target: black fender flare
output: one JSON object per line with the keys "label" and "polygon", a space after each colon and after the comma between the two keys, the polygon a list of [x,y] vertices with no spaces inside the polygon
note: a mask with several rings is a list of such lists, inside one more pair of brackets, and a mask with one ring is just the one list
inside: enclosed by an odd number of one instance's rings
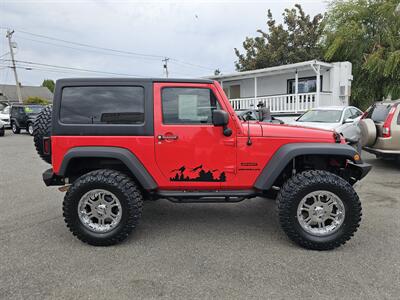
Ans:
{"label": "black fender flare", "polygon": [[17,118],[10,118],[10,124],[14,123],[18,126],[17,127],[24,129],[20,126],[19,120],[18,122]]}
{"label": "black fender flare", "polygon": [[358,154],[354,148],[346,144],[328,143],[291,143],[282,146],[277,150],[257,178],[255,182],[254,187],[260,190],[267,190],[271,188],[278,177],[287,165],[293,158],[304,155],[328,155],[333,157],[338,156],[345,157],[347,158],[356,164],[362,164],[361,159],[355,161],[354,156]]}
{"label": "black fender flare", "polygon": [[91,157],[104,158],[111,158],[119,160],[129,169],[145,190],[153,190],[157,188],[156,182],[136,156],[136,155],[127,149],[118,147],[106,147],[88,146],[83,147],[75,147],[69,150],[65,155],[61,164],[59,171],[57,175],[63,177],[66,173],[68,165],[73,158]]}

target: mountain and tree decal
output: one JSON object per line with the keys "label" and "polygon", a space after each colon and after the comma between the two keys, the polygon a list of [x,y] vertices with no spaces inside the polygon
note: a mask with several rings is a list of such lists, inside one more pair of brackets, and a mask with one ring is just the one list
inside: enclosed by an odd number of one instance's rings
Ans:
{"label": "mountain and tree decal", "polygon": [[186,181],[207,182],[226,182],[226,177],[225,172],[221,172],[218,177],[216,173],[220,170],[216,169],[207,170],[203,169],[203,165],[200,165],[193,168],[186,168],[184,165],[179,168],[171,170],[171,173],[175,172],[175,176],[170,178],[171,181]]}

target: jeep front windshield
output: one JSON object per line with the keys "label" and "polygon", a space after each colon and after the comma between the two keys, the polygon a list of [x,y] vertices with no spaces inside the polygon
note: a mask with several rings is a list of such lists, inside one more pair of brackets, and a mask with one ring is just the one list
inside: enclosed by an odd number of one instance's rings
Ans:
{"label": "jeep front windshield", "polygon": [[340,122],[342,111],[340,110],[309,110],[297,119],[297,122],[310,122],[329,123],[336,123]]}
{"label": "jeep front windshield", "polygon": [[25,113],[28,114],[39,114],[41,111],[43,107],[41,106],[25,106],[24,109]]}

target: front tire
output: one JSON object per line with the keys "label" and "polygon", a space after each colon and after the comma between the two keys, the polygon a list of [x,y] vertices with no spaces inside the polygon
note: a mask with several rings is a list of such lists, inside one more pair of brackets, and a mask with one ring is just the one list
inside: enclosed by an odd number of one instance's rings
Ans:
{"label": "front tire", "polygon": [[362,214],[361,204],[358,196],[351,185],[344,179],[327,171],[313,170],[297,174],[288,180],[283,186],[277,198],[279,216],[279,220],[282,228],[292,241],[305,248],[315,250],[328,250],[333,249],[347,242],[354,234],[358,229]]}
{"label": "front tire", "polygon": [[72,184],[64,198],[63,207],[63,215],[67,226],[74,235],[83,242],[93,245],[100,246],[107,246],[116,244],[126,239],[130,232],[136,228],[138,221],[141,216],[143,199],[142,195],[134,181],[123,173],[113,170],[103,169],[90,172],[80,177]]}

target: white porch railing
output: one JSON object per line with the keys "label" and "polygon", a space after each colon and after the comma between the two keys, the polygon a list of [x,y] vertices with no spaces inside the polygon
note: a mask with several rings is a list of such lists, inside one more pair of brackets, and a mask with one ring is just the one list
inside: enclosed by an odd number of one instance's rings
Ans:
{"label": "white porch railing", "polygon": [[[247,98],[231,99],[229,100],[235,111],[236,110],[241,110],[248,109],[252,107],[256,108],[259,101],[262,101],[266,107],[269,107],[271,112],[280,113],[292,113],[303,112],[307,110],[315,107],[319,104],[316,103],[316,92],[312,93],[302,93],[297,95],[297,102],[296,99],[296,94],[291,94],[277,95],[252,98]],[[329,93],[325,96],[331,96]]]}

